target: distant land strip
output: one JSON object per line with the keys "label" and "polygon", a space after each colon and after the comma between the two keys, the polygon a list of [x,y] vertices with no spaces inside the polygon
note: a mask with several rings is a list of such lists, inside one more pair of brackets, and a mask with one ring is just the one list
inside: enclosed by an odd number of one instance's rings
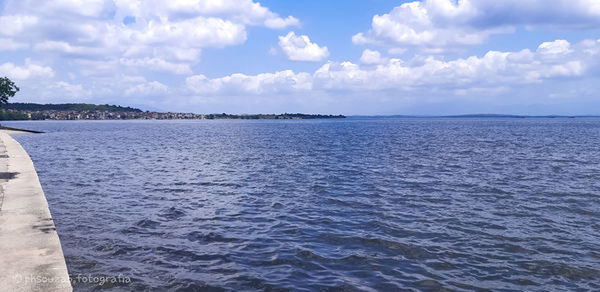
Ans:
{"label": "distant land strip", "polygon": [[464,114],[460,115],[354,115],[349,117],[358,118],[423,118],[427,119],[434,118],[492,118],[513,119],[536,118],[600,118],[600,115],[522,115],[500,114]]}
{"label": "distant land strip", "polygon": [[346,118],[342,115],[303,114],[299,113],[269,114],[207,114],[164,112],[146,111],[136,108],[105,104],[101,105],[77,103],[55,104],[15,103],[9,103],[1,106],[0,111],[0,120],[104,120],[164,120],[187,119],[321,119]]}

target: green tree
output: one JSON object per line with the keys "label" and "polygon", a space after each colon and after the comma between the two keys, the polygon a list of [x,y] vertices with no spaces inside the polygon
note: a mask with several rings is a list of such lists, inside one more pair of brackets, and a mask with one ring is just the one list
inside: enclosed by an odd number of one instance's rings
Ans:
{"label": "green tree", "polygon": [[6,77],[1,77],[0,80],[0,106],[7,103],[9,98],[14,97],[14,96],[20,89],[15,84],[15,83],[8,78]]}

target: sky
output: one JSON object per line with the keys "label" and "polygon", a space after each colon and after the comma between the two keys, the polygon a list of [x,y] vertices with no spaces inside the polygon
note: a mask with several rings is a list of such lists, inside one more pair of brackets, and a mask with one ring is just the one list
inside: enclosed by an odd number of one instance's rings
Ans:
{"label": "sky", "polygon": [[21,89],[12,102],[118,104],[150,110],[207,113],[275,113],[292,112],[360,115],[433,115],[487,113],[540,115],[549,114],[580,115],[600,113],[600,0],[432,0],[410,1],[370,0],[291,1],[269,0],[260,2],[249,0],[53,0],[0,0],[0,76],[10,77]]}

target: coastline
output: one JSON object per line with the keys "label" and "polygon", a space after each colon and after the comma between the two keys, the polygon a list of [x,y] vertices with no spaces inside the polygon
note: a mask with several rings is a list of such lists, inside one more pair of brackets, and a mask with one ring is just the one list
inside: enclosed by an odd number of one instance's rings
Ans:
{"label": "coastline", "polygon": [[0,290],[7,291],[72,291],[64,256],[58,235],[50,213],[46,199],[32,161],[26,151],[9,135],[20,133],[16,131],[0,130],[0,175],[0,189],[3,198],[0,207],[0,266]]}

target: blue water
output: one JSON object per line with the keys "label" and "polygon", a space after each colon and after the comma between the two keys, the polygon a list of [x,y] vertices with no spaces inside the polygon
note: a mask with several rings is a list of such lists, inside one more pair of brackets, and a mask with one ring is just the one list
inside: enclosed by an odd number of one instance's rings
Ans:
{"label": "blue water", "polygon": [[87,122],[11,122],[6,125],[47,131],[46,134],[16,136],[33,159],[53,214],[71,274],[131,277],[131,283],[104,284],[75,283],[76,290],[108,289],[119,290],[213,290],[376,291],[415,290],[501,291],[600,290],[600,119],[353,119],[337,120],[265,121],[109,121]]}

